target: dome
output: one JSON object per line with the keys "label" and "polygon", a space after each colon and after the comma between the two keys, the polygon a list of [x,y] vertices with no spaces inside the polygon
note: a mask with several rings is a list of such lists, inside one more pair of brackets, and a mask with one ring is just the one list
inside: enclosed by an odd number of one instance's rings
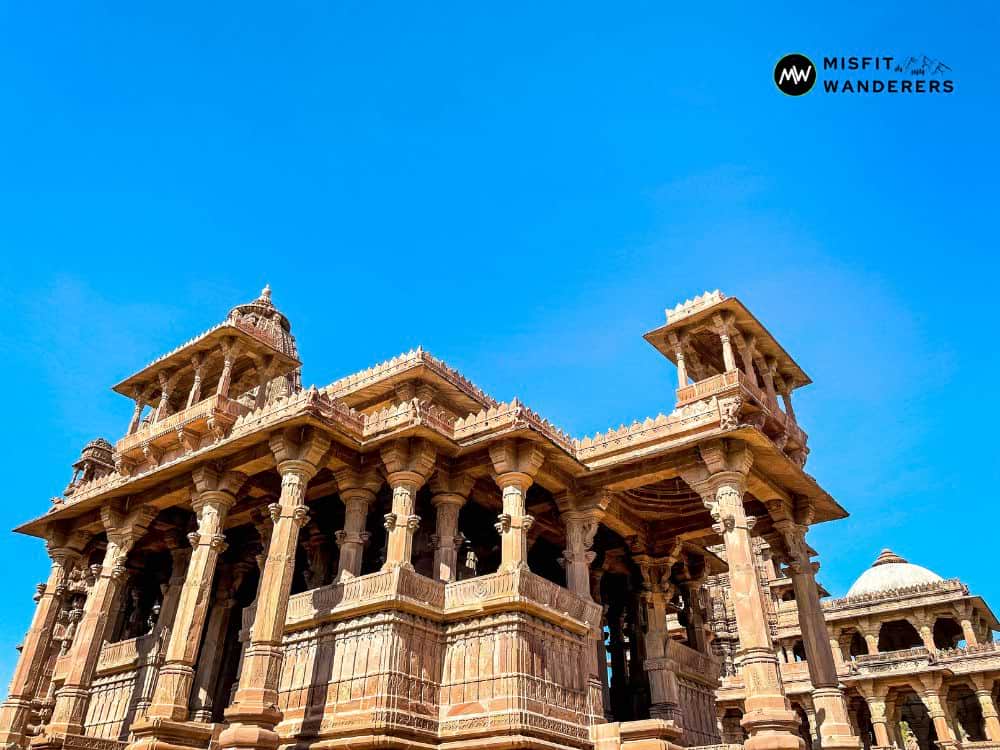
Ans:
{"label": "dome", "polygon": [[271,286],[266,285],[258,298],[248,303],[235,306],[229,313],[227,320],[254,335],[285,354],[298,358],[297,348],[288,318],[276,308],[271,299]]}
{"label": "dome", "polygon": [[884,549],[868,570],[864,571],[847,592],[847,597],[865,596],[942,581],[939,575],[923,567],[912,564],[888,549]]}

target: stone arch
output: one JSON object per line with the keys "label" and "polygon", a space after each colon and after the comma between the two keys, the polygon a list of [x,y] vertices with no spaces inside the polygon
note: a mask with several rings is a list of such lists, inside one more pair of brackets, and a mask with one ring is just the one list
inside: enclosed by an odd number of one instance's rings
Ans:
{"label": "stone arch", "polygon": [[869,651],[867,642],[861,633],[856,629],[853,628],[845,633],[847,651],[846,658],[852,658],[863,655],[867,655]]}
{"label": "stone arch", "polygon": [[936,618],[933,629],[933,638],[935,646],[939,649],[949,649],[957,647],[960,643],[964,642],[964,634],[961,627],[957,621],[952,617],[945,616]]}
{"label": "stone arch", "polygon": [[879,630],[878,645],[878,652],[881,653],[908,649],[922,646],[923,642],[917,629],[907,620],[893,620],[882,623]]}
{"label": "stone arch", "polygon": [[793,643],[791,653],[792,653],[793,661],[798,662],[803,662],[807,661],[806,653],[803,640],[801,639],[796,639]]}
{"label": "stone arch", "polygon": [[913,743],[921,750],[937,750],[936,742],[938,738],[928,711],[920,697],[912,687],[902,686],[891,690],[889,696],[893,701],[893,715],[894,721],[890,722],[891,739],[903,750],[909,750]]}
{"label": "stone arch", "polygon": [[876,743],[873,725],[871,719],[871,714],[866,700],[862,696],[854,695],[848,699],[848,711],[852,727],[862,743],[864,750],[870,750]]}
{"label": "stone arch", "polygon": [[973,689],[967,684],[963,682],[950,685],[945,692],[945,699],[953,730],[960,743],[986,741],[986,733],[985,722],[979,701]]}

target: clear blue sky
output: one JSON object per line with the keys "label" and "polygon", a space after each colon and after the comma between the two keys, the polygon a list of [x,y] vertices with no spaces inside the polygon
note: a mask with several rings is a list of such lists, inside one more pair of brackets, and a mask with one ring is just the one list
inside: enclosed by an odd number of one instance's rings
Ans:
{"label": "clear blue sky", "polygon": [[[322,384],[421,343],[499,398],[518,396],[568,431],[580,436],[672,408],[674,371],[640,336],[663,321],[663,307],[716,286],[746,301],[816,382],[798,394],[797,411],[812,439],[808,469],[854,516],[811,533],[827,588],[840,595],[885,545],[945,576],[960,576],[1000,607],[996,562],[996,331],[998,19],[994,3],[779,4],[756,13],[740,5],[698,12],[678,3],[451,4],[295,2],[269,3],[5,3],[0,9],[0,192],[6,439],[0,525],[7,528],[44,511],[66,483],[80,447],[93,436],[120,437],[131,407],[110,385],[215,322],[269,281],[299,340],[306,383]],[[775,60],[790,53],[931,55],[952,66],[957,91],[951,96],[784,97],[770,79]],[[5,687],[48,562],[41,541],[3,534],[4,591],[0,600],[0,679]]]}

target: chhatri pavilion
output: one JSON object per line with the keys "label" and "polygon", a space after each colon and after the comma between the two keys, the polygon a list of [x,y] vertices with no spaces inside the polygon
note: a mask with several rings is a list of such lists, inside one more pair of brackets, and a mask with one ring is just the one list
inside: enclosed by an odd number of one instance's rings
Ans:
{"label": "chhatri pavilion", "polygon": [[[709,292],[668,310],[664,324],[644,335],[678,369],[675,402],[669,413],[580,440],[571,438],[519,401],[499,402],[420,348],[317,389],[303,388],[292,326],[265,290],[257,300],[234,307],[224,321],[125,378],[114,389],[133,402],[130,419],[115,443],[97,438],[84,448],[70,483],[46,512],[16,529],[44,540],[52,560],[0,719],[2,748],[271,750],[275,748],[442,750],[529,748],[533,750],[648,750],[739,743],[751,750],[804,750],[808,742],[846,750],[912,739],[888,728],[923,700],[939,744],[973,742],[979,735],[949,735],[940,717],[960,677],[949,661],[960,633],[968,651],[987,647],[994,616],[959,584],[937,581],[889,617],[877,593],[822,604],[808,527],[847,514],[804,468],[809,450],[792,405],[793,392],[811,380],[740,300]],[[921,662],[919,683],[893,679],[899,661]],[[969,672],[990,740],[997,721]],[[931,618],[953,609],[960,631]],[[920,641],[895,624],[912,621]],[[931,731],[914,719],[912,734]]]}

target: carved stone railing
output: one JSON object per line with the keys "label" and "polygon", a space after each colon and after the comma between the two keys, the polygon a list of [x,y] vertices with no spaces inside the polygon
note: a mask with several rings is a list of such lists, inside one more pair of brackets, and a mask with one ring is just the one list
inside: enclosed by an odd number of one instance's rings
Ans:
{"label": "carved stone railing", "polygon": [[740,370],[733,370],[718,374],[678,389],[676,393],[678,406],[696,401],[706,399],[737,387],[746,382],[746,378]]}
{"label": "carved stone railing", "polygon": [[846,664],[847,668],[846,676],[860,676],[864,675],[919,671],[935,663],[937,657],[924,647],[913,648],[881,653],[860,655]]}
{"label": "carved stone railing", "polygon": [[558,616],[561,621],[571,620],[591,627],[599,622],[600,606],[526,569],[500,572],[449,584],[445,587],[445,612],[452,613],[472,609],[482,609],[494,604],[516,603],[533,605]]}
{"label": "carved stone railing", "polygon": [[137,458],[141,455],[143,446],[164,438],[170,437],[169,442],[175,443],[178,431],[197,427],[197,433],[202,434],[208,430],[208,419],[216,419],[229,426],[242,414],[250,409],[238,401],[216,394],[208,398],[168,416],[160,421],[145,424],[133,434],[125,436],[116,442],[115,450],[118,455],[128,458]]}
{"label": "carved stone railing", "polygon": [[783,681],[809,680],[809,671],[807,662],[801,662],[790,662],[780,664],[780,670]]}
{"label": "carved stone railing", "polygon": [[713,684],[719,680],[720,664],[717,657],[701,653],[678,641],[671,639],[668,642],[667,657],[674,662],[678,671],[696,677],[703,682]]}
{"label": "carved stone railing", "polygon": [[151,634],[142,636],[113,643],[105,643],[101,650],[96,667],[97,674],[102,674],[130,669],[155,656],[158,650],[157,638]]}
{"label": "carved stone railing", "polygon": [[835,599],[828,599],[823,601],[823,608],[825,613],[834,613],[855,608],[864,608],[883,601],[891,601],[895,603],[902,599],[913,598],[931,594],[939,594],[958,593],[964,595],[968,595],[968,587],[958,579],[947,579],[945,580],[929,582],[906,587]]}
{"label": "carved stone railing", "polygon": [[[389,603],[420,608],[426,616],[454,617],[511,604],[533,607],[538,612],[553,615],[563,624],[590,627],[599,622],[600,606],[525,569],[496,573],[448,584],[427,578],[408,568],[399,567],[354,578],[290,596],[285,628],[298,629],[339,614],[355,614],[383,609]],[[251,605],[242,611],[242,639],[248,640],[257,605]]]}

